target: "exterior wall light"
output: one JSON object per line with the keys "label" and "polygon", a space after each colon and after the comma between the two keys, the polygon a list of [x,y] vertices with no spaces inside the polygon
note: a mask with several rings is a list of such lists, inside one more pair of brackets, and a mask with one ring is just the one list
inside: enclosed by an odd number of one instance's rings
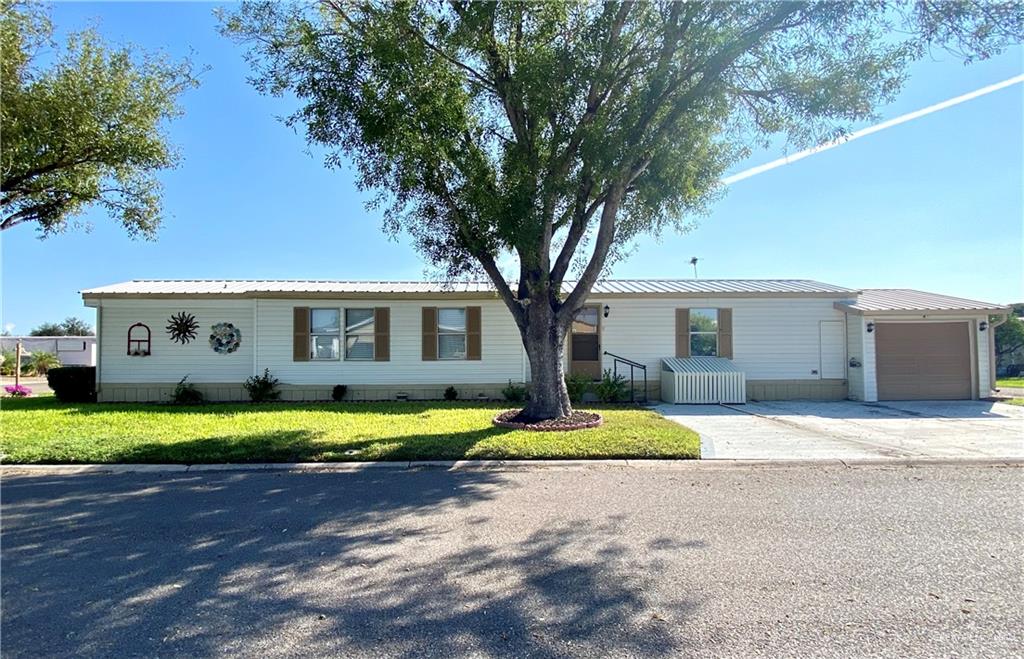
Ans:
{"label": "exterior wall light", "polygon": [[875,327],[875,323],[873,322],[868,322],[866,325],[866,330],[868,333],[872,333],[874,331]]}
{"label": "exterior wall light", "polygon": [[603,308],[603,317],[608,318],[610,313],[610,309],[609,305],[605,304]]}
{"label": "exterior wall light", "polygon": [[988,322],[986,321],[981,321],[979,324],[979,331],[983,332],[987,330],[988,326]]}

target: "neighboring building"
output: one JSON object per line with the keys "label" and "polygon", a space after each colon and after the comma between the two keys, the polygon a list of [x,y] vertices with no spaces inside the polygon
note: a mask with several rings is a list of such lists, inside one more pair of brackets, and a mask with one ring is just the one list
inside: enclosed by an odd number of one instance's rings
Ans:
{"label": "neighboring building", "polygon": [[93,336],[2,336],[0,340],[0,347],[4,352],[15,351],[18,341],[22,342],[24,356],[28,356],[35,352],[47,352],[56,355],[62,366],[96,366],[96,348],[97,338]]}
{"label": "neighboring building", "polygon": [[[426,282],[137,280],[82,291],[85,305],[97,308],[99,400],[106,401],[167,400],[175,384],[185,375],[214,400],[245,400],[242,381],[267,369],[280,380],[285,400],[328,400],[334,384],[346,384],[351,399],[440,398],[445,386],[454,385],[462,398],[497,397],[508,382],[529,382],[528,362],[513,318],[488,283],[439,284]],[[748,399],[969,399],[989,396],[993,378],[988,314],[1006,314],[1004,306],[903,289],[859,291],[807,280],[656,280],[599,281],[574,326],[566,349],[567,371],[593,376],[615,366],[615,355],[646,366],[650,397],[658,398],[662,367],[703,363],[690,357],[716,356],[717,369],[742,373]]]}

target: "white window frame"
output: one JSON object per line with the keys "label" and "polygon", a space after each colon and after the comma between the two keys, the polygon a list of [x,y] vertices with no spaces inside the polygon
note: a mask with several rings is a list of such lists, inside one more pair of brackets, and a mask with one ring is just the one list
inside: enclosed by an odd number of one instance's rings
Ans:
{"label": "white window frame", "polygon": [[[317,307],[309,309],[309,343],[310,361],[340,361],[344,352],[344,347],[342,343],[344,332],[343,324],[344,320],[344,314],[342,309],[329,307]],[[337,311],[339,320],[337,333],[314,332],[313,315],[315,311]],[[333,357],[318,357],[315,348],[315,338],[320,336],[335,337],[338,339],[339,350],[337,356]]]}
{"label": "white window frame", "polygon": [[[468,311],[466,307],[445,307],[437,309],[437,359],[444,361],[463,361],[468,360]],[[464,345],[463,355],[460,357],[442,357],[441,352],[441,336],[456,336],[460,335],[464,337],[463,345]],[[440,320],[443,311],[461,311],[463,315],[463,330],[459,332],[446,331],[442,332]]]}
{"label": "white window frame", "polygon": [[[355,307],[344,309],[341,317],[342,345],[341,350],[346,361],[374,361],[376,357],[376,347],[375,343],[376,327],[376,313],[375,308]],[[368,311],[373,322],[374,332],[349,332],[347,315],[349,311]],[[369,357],[350,357],[348,353],[348,342],[347,340],[349,336],[354,336],[361,337],[370,336],[371,353]]]}
{"label": "white window frame", "polygon": [[[691,356],[719,356],[720,349],[718,333],[719,327],[719,316],[717,308],[703,307],[701,308],[691,308],[689,312],[691,319],[691,327],[688,328],[688,333],[689,349]],[[714,311],[715,327],[715,331],[697,330],[692,330],[692,316],[696,311],[705,312]],[[695,335],[710,335],[714,337],[714,355],[693,355],[693,342],[692,340]]]}

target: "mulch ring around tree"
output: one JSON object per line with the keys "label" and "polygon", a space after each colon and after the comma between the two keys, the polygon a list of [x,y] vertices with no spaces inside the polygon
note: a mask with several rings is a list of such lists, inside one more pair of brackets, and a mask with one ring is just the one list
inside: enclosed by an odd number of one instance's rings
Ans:
{"label": "mulch ring around tree", "polygon": [[496,416],[493,421],[494,425],[499,427],[518,430],[543,431],[561,431],[594,428],[600,426],[603,421],[601,414],[591,412],[575,411],[568,416],[551,419],[536,421],[522,415],[523,410],[509,410]]}

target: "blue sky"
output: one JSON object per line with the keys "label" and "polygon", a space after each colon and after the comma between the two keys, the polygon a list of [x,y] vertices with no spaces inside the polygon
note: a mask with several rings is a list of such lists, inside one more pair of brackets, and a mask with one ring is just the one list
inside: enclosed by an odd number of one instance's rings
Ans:
{"label": "blue sky", "polygon": [[[2,232],[3,324],[22,334],[41,322],[77,315],[93,322],[93,311],[82,306],[77,290],[133,278],[252,278],[419,279],[425,267],[406,237],[394,242],[381,233],[379,216],[366,211],[350,170],[330,171],[306,151],[302,138],[274,119],[289,110],[288,102],[260,96],[244,81],[249,72],[237,47],[219,36],[209,3],[65,3],[54,6],[53,19],[59,30],[79,29],[93,21],[107,39],[191,58],[210,67],[199,88],[182,98],[186,113],[168,131],[183,153],[182,166],[164,175],[166,220],[156,242],[133,241],[100,213],[89,214],[93,232],[73,231],[41,242],[29,225]],[[1014,86],[731,185],[726,197],[689,234],[644,238],[630,259],[615,265],[614,277],[690,277],[689,257],[699,256],[701,278],[810,278],[851,287],[910,287],[998,302],[1024,301],[1022,250],[1024,152],[1022,84]],[[915,66],[901,98],[878,112],[886,120],[1024,72],[1020,48],[969,66],[942,52]],[[774,160],[782,151],[759,150],[736,170]]]}

